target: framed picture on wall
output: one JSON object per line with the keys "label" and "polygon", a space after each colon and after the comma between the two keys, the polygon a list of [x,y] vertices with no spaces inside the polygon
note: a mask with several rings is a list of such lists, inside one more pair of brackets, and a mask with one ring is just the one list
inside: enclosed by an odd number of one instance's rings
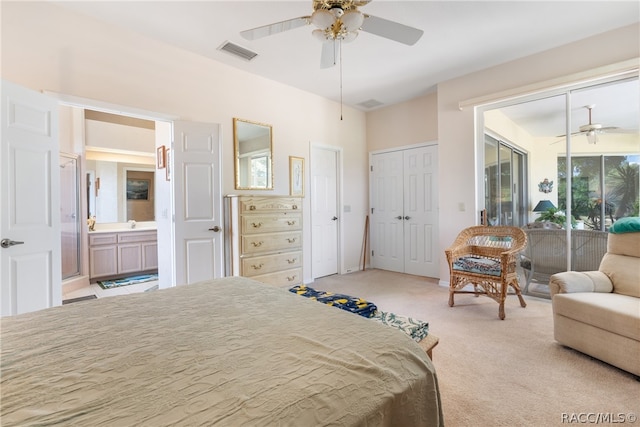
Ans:
{"label": "framed picture on wall", "polygon": [[157,148],[157,167],[158,169],[162,169],[166,167],[166,158],[165,156],[166,154],[164,145],[163,145]]}
{"label": "framed picture on wall", "polygon": [[126,196],[127,200],[149,200],[149,187],[150,181],[145,179],[127,179],[126,186]]}
{"label": "framed picture on wall", "polygon": [[304,158],[289,156],[290,178],[290,195],[298,197],[304,197]]}

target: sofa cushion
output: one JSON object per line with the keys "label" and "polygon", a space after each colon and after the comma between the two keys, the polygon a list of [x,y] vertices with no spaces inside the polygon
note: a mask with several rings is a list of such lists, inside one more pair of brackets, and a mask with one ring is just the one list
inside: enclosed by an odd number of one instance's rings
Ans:
{"label": "sofa cushion", "polygon": [[635,340],[640,341],[640,299],[614,293],[600,293],[584,292],[586,293],[558,294],[553,296],[552,304],[554,314],[561,315],[592,326]]}
{"label": "sofa cushion", "polygon": [[613,292],[619,294],[640,298],[640,258],[622,255],[607,253],[601,261],[599,271],[603,272],[610,278],[613,285]]}
{"label": "sofa cushion", "polygon": [[453,270],[501,277],[501,265],[500,260],[473,256],[467,256],[457,259],[453,264]]}
{"label": "sofa cushion", "polygon": [[640,258],[640,231],[639,233],[609,234],[607,242],[607,252],[609,253],[623,255]]}

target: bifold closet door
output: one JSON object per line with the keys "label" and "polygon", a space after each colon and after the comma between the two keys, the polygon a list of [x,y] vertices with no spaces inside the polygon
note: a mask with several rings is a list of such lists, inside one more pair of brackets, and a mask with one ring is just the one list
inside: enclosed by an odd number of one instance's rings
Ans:
{"label": "bifold closet door", "polygon": [[371,234],[372,266],[376,268],[432,277],[438,277],[437,236],[437,146],[426,146],[399,151],[372,155],[372,191]]}

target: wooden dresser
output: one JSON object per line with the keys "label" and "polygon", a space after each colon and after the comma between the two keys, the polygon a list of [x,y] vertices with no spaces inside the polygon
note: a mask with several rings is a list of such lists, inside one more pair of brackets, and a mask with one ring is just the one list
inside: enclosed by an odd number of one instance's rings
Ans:
{"label": "wooden dresser", "polygon": [[259,281],[281,287],[287,287],[302,284],[302,199],[284,196],[225,196],[225,219],[227,236],[226,243],[226,275],[249,277]]}

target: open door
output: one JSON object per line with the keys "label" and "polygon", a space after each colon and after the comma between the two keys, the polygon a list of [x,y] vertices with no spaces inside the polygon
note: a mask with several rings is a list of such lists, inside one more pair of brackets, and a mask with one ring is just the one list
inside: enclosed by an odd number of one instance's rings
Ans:
{"label": "open door", "polygon": [[61,252],[59,155],[57,101],[39,93],[2,80],[2,121],[1,125],[2,143],[0,153],[0,284],[1,291],[0,312],[2,316],[13,315],[43,309],[61,304]]}
{"label": "open door", "polygon": [[171,178],[175,213],[174,224],[174,239],[175,285],[182,285],[222,277],[223,267],[223,230],[220,155],[220,125],[215,124],[175,121],[173,130],[174,140],[170,156],[172,164],[167,164],[171,168]]}

